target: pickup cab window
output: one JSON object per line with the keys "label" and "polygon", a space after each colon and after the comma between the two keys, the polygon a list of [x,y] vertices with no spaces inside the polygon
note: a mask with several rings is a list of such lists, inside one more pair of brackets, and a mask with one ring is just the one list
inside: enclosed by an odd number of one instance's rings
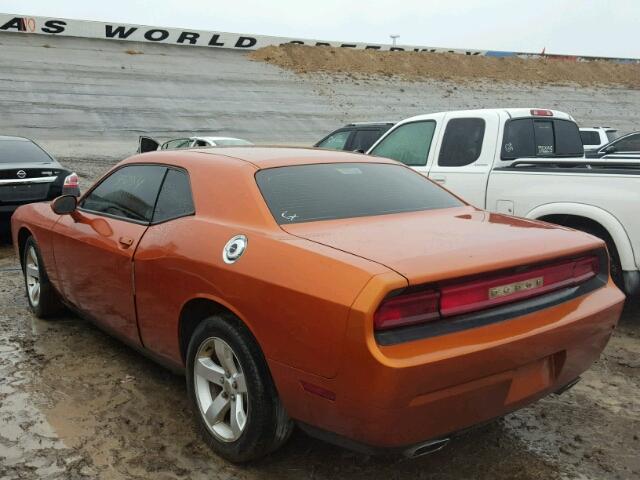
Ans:
{"label": "pickup cab window", "polygon": [[443,166],[459,167],[469,165],[473,163],[480,157],[485,130],[485,123],[484,119],[478,118],[454,118],[449,121],[446,127],[440,152],[438,161],[438,165]]}
{"label": "pickup cab window", "polygon": [[389,133],[373,150],[371,155],[390,158],[401,162],[408,166],[426,166],[427,159],[436,125],[436,121],[418,121],[401,125]]}
{"label": "pickup cab window", "polygon": [[570,120],[552,119],[519,118],[506,121],[501,156],[501,160],[511,160],[524,157],[561,157],[582,156],[584,152],[579,130],[576,124]]}

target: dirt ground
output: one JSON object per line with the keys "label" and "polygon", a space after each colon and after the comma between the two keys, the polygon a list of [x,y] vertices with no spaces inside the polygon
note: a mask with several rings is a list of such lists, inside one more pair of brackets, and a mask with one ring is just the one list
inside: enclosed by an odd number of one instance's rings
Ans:
{"label": "dirt ground", "polygon": [[[640,301],[629,302],[619,326],[601,359],[585,375],[578,385],[561,396],[550,396],[527,408],[454,439],[445,449],[432,455],[411,460],[394,457],[366,457],[312,439],[297,431],[285,447],[261,462],[243,467],[233,466],[215,456],[201,443],[187,402],[184,379],[169,372],[95,328],[92,324],[69,314],[51,321],[39,321],[28,311],[21,272],[10,245],[0,244],[0,479],[225,479],[414,479],[594,479],[640,479]],[[68,159],[64,162],[78,171],[85,186],[109,166],[105,159],[75,161]]]}
{"label": "dirt ground", "polygon": [[352,76],[381,75],[412,79],[460,80],[475,81],[479,78],[504,82],[517,82],[548,85],[559,84],[575,84],[586,86],[617,85],[640,89],[640,64],[618,64],[606,61],[579,62],[545,57],[538,59],[526,59],[515,57],[504,58],[421,52],[385,52],[373,50],[353,50],[345,48],[315,47],[289,44],[265,47],[249,54],[249,58],[264,61],[300,73],[322,72],[347,73]]}

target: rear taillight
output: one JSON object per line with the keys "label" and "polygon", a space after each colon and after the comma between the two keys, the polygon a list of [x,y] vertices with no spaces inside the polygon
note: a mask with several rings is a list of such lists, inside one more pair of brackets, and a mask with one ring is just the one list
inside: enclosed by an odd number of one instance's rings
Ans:
{"label": "rear taillight", "polygon": [[65,177],[63,185],[64,188],[75,188],[79,187],[79,180],[78,175],[74,172]]}
{"label": "rear taillight", "polygon": [[600,263],[598,257],[594,255],[554,264],[532,267],[523,272],[492,275],[480,279],[444,284],[436,288],[413,293],[396,295],[383,301],[374,316],[374,324],[376,331],[428,322],[444,318],[479,311],[551,292],[559,289],[577,285],[591,279],[599,273]]}
{"label": "rear taillight", "polygon": [[379,307],[374,316],[374,325],[376,330],[383,330],[432,321],[440,318],[439,309],[439,292],[432,290],[427,290],[418,292],[400,295],[386,299]]}
{"label": "rear taillight", "polygon": [[541,109],[531,109],[530,112],[532,116],[545,116],[549,117],[553,116],[553,112],[551,110]]}

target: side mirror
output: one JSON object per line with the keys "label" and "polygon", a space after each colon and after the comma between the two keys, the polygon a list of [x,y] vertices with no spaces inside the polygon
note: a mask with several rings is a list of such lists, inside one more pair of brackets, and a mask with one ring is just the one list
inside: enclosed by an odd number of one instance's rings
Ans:
{"label": "side mirror", "polygon": [[72,195],[63,195],[54,199],[51,203],[51,208],[53,212],[59,215],[65,215],[73,213],[77,207],[77,198]]}
{"label": "side mirror", "polygon": [[615,145],[609,145],[603,149],[603,151],[605,154],[609,154],[614,153],[617,149]]}
{"label": "side mirror", "polygon": [[363,154],[366,152],[362,149],[356,149],[352,151],[354,152],[352,153],[358,153]]}

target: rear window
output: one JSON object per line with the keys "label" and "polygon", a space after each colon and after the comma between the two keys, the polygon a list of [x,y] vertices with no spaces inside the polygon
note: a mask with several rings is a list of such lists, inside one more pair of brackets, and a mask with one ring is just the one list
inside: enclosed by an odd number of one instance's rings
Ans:
{"label": "rear window", "polygon": [[29,163],[33,162],[38,163],[51,163],[52,159],[45,151],[33,142],[26,140],[0,140],[0,163]]}
{"label": "rear window", "polygon": [[501,155],[501,159],[508,160],[524,157],[559,157],[582,156],[584,152],[582,141],[578,127],[573,121],[558,119],[520,118],[507,121],[505,128]]}
{"label": "rear window", "polygon": [[587,146],[588,145],[599,145],[600,143],[600,137],[598,132],[592,131],[582,131],[581,130],[580,135],[583,145]]}
{"label": "rear window", "polygon": [[385,164],[348,163],[290,166],[261,170],[256,175],[256,181],[275,220],[280,224],[286,224],[379,215],[455,207],[464,204],[445,190],[437,186],[418,173],[399,165]]}
{"label": "rear window", "polygon": [[606,133],[608,141],[610,142],[618,138],[617,130],[608,130]]}

